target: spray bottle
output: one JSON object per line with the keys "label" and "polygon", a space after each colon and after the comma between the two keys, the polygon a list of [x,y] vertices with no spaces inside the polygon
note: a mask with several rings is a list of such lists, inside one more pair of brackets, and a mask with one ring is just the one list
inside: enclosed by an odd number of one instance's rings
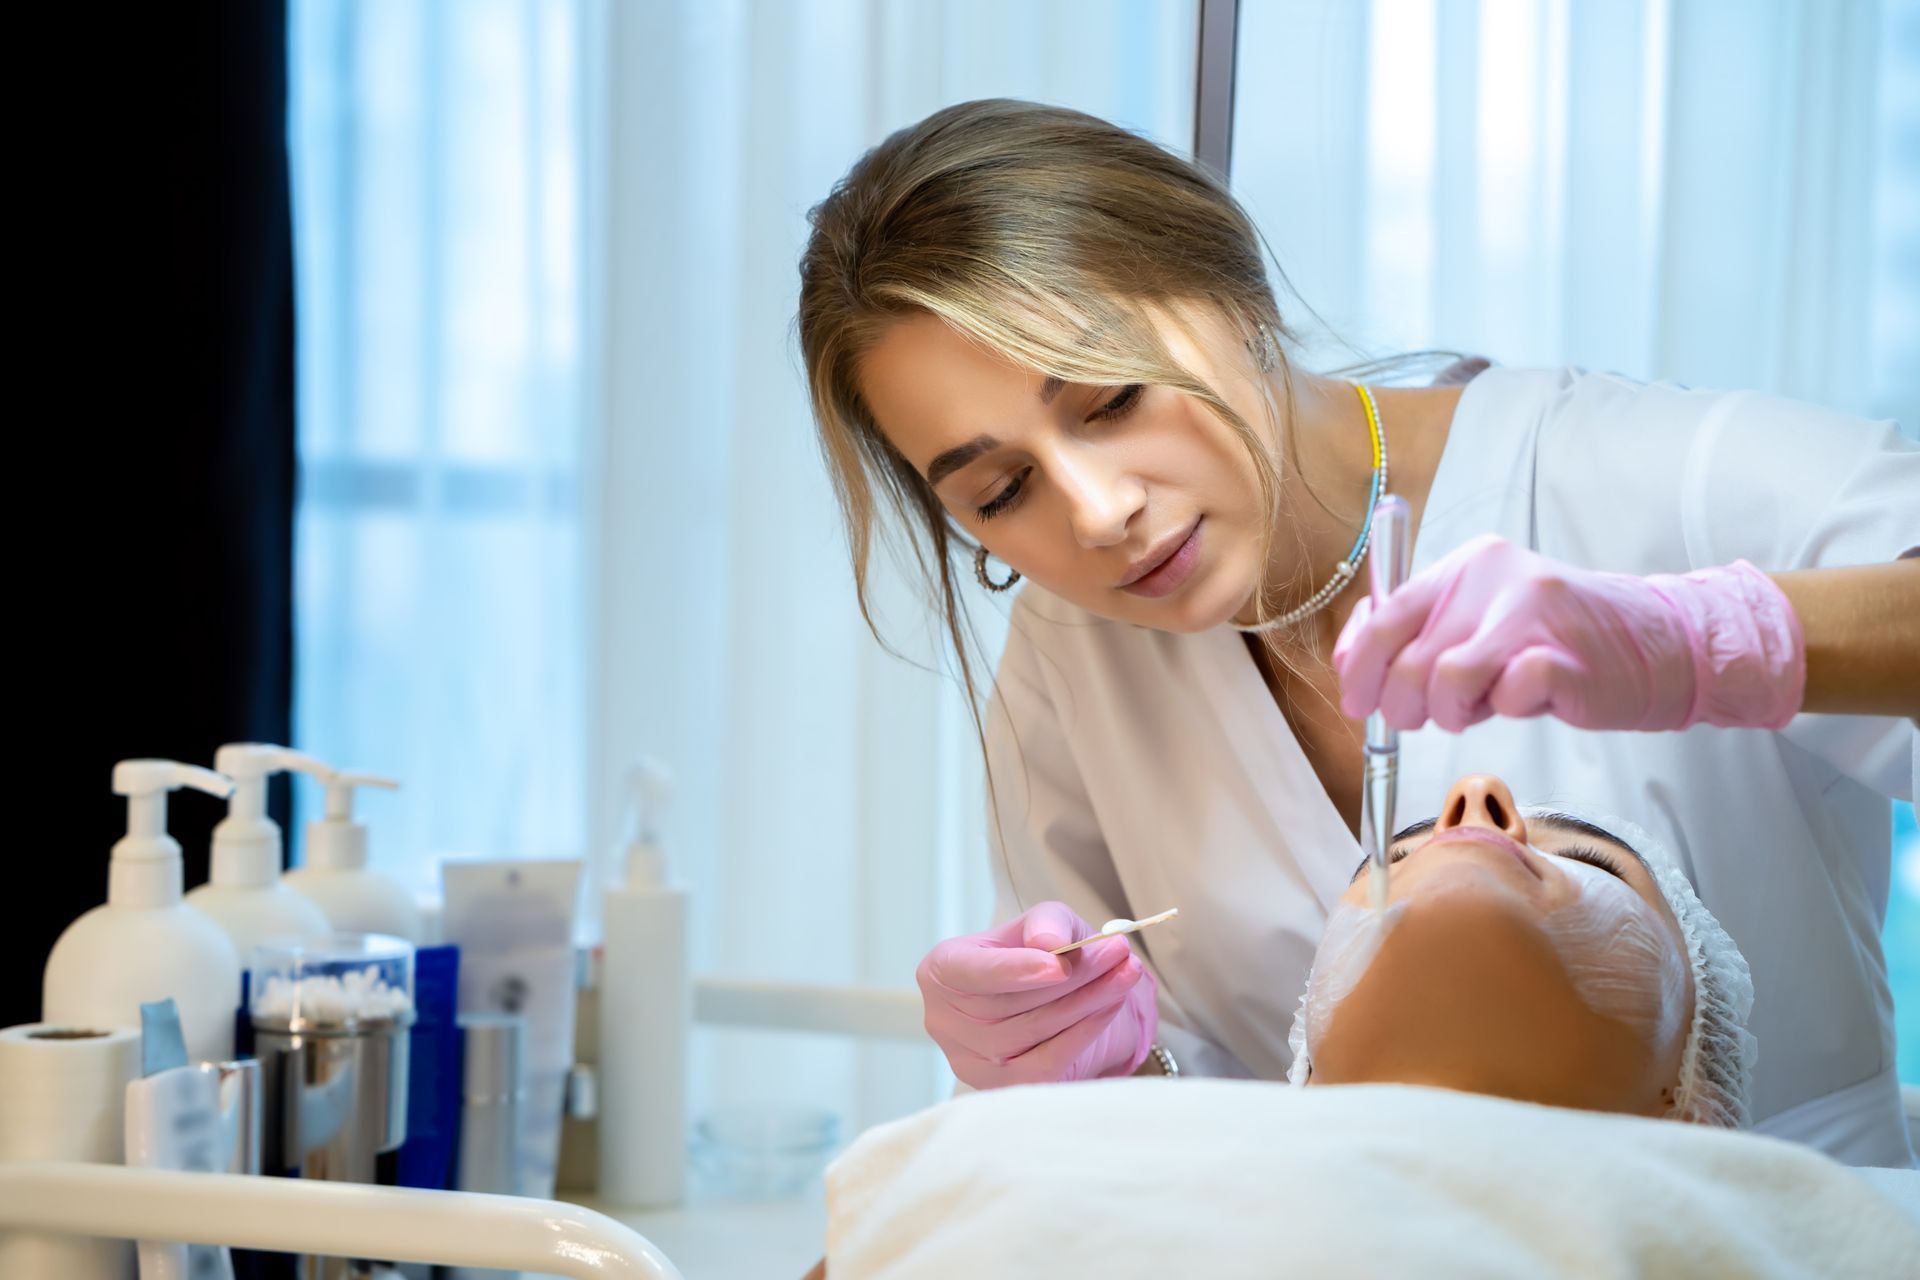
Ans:
{"label": "spray bottle", "polygon": [[621,1206],[662,1206],[681,1202],[685,1187],[686,1068],[691,1006],[687,894],[670,886],[659,826],[671,793],[671,778],[663,766],[648,759],[628,773],[633,823],[622,855],[622,881],[607,888],[604,899],[604,963],[601,978],[599,1073],[598,1197]]}

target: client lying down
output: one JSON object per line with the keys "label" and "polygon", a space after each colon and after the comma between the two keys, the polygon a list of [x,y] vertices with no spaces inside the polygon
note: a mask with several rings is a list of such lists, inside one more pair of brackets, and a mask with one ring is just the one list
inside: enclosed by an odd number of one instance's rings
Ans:
{"label": "client lying down", "polygon": [[1390,897],[1384,913],[1372,910],[1360,872],[1327,923],[1291,1034],[1293,1084],[1393,1083],[1435,1086],[1566,1107],[1674,1118],[1727,1127],[1743,1127],[1755,1045],[1744,1024],[1754,996],[1745,960],[1669,858],[1645,833],[1613,819],[1590,822],[1572,814],[1519,810],[1503,781],[1479,774],[1455,782],[1435,819],[1400,832],[1393,843]]}
{"label": "client lying down", "polygon": [[1331,916],[1291,1033],[1294,1089],[1246,1079],[1125,1079],[983,1090],[868,1131],[828,1171],[828,1257],[811,1275],[853,1280],[989,1275],[1005,1280],[1094,1273],[1110,1280],[1199,1274],[1223,1280],[1287,1274],[1884,1276],[1920,1274],[1920,1208],[1911,1171],[1881,1170],[1875,1182],[1801,1145],[1739,1132],[1756,1045],[1744,1025],[1753,994],[1745,960],[1661,849],[1629,824],[1519,809],[1497,778],[1465,777],[1448,791],[1437,817],[1395,840],[1388,906],[1375,914],[1360,876]]}

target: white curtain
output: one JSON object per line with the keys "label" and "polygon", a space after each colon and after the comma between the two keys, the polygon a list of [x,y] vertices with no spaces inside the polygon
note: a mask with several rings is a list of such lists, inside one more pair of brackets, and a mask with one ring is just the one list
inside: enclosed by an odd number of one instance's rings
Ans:
{"label": "white curtain", "polygon": [[583,452],[586,442],[583,312],[581,11],[565,0],[398,4],[297,0],[290,6],[290,141],[295,193],[300,480],[296,564],[296,740],[334,763],[390,773],[405,784],[396,796],[364,795],[376,863],[426,891],[436,887],[438,854],[577,855],[585,840],[585,741]]}
{"label": "white curtain", "polygon": [[[912,584],[882,563],[875,587],[891,641],[921,667],[887,656],[867,634],[856,609],[841,525],[816,447],[792,328],[806,213],[867,147],[940,106],[974,97],[1008,95],[1057,101],[1119,120],[1183,148],[1191,142],[1196,13],[1193,3],[1074,3],[691,0],[608,8],[599,148],[603,311],[600,456],[595,471],[601,540],[591,595],[598,611],[593,672],[595,818],[609,818],[611,766],[647,751],[671,761],[683,784],[671,838],[695,897],[697,970],[910,988],[916,961],[938,937],[987,923],[982,793],[974,732]],[[924,1104],[951,1086],[936,1052],[712,1031],[700,1037],[696,1085],[713,1104],[770,1098],[826,1103],[855,1127]],[[989,661],[1004,623],[994,604],[977,601]]]}
{"label": "white curtain", "polygon": [[[409,4],[294,0],[291,41],[301,343],[298,740],[317,754],[396,774],[407,790],[366,800],[378,861],[430,890],[441,854],[600,855],[617,840],[620,770],[643,753],[668,762],[680,784],[667,838],[693,895],[696,971],[907,987],[916,960],[937,937],[986,923],[981,799],[974,731],[910,584],[881,565],[875,590],[905,664],[881,652],[859,622],[839,524],[809,423],[791,330],[805,213],[864,149],[943,104],[997,94],[1054,100],[1114,118],[1183,148],[1191,136],[1196,9],[1191,0],[891,3],[886,0],[544,0]],[[930,1047],[865,1048],[824,1040],[705,1031],[696,1038],[695,1106],[774,1098],[830,1105],[854,1128],[926,1103],[951,1083]],[[1000,614],[981,600],[982,638],[990,672]]]}
{"label": "white curtain", "polygon": [[[1705,386],[1758,388],[1912,423],[1920,404],[1920,169],[1912,141],[1920,70],[1920,7],[1907,0],[1320,0],[1242,0],[1233,178],[1301,295],[1341,339],[1375,353],[1448,345],[1514,365],[1574,364]],[[1323,338],[1320,349],[1338,363],[1344,353]]]}

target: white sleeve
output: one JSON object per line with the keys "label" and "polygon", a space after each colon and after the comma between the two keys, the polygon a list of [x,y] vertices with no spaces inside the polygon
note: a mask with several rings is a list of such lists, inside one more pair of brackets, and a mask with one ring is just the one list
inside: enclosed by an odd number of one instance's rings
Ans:
{"label": "white sleeve", "polygon": [[[1060,707],[1072,708],[1060,675],[1037,640],[1051,624],[1034,612],[1024,590],[1014,610],[984,728],[988,776],[987,825],[995,895],[995,922],[1004,922],[1042,901],[1059,900],[1095,927],[1109,918],[1134,916],[1087,792],[1074,751],[1071,728]],[[1134,949],[1158,981],[1159,1042],[1172,1053],[1182,1070],[1197,1074],[1245,1075],[1228,1054],[1193,1027],[1144,947]]]}
{"label": "white sleeve", "polygon": [[[1920,444],[1901,435],[1892,420],[1874,421],[1776,397],[1738,393],[1724,398],[1705,416],[1689,450],[1682,485],[1682,526],[1690,567],[1699,568],[1745,559],[1768,572],[1886,563],[1920,550]],[[1785,737],[1882,795],[1912,800],[1915,722],[1897,717],[1801,715],[1782,731]]]}
{"label": "white sleeve", "polygon": [[1920,550],[1920,444],[1902,435],[1892,420],[1870,420],[1777,397],[1740,393],[1726,396],[1705,415],[1688,451],[1681,512],[1689,559],[1695,569],[1745,558],[1768,572],[1889,562]]}

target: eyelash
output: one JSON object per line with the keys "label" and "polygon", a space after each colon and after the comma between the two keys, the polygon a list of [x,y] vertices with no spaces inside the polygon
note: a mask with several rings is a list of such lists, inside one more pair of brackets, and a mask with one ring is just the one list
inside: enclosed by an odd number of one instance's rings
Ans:
{"label": "eyelash", "polygon": [[[1125,416],[1136,406],[1144,391],[1144,384],[1128,384],[1090,416],[1096,420],[1115,420]],[[1021,471],[990,501],[976,509],[977,518],[983,521],[990,520],[1006,511],[1024,487],[1030,468]]]}
{"label": "eyelash", "polygon": [[1595,866],[1620,879],[1625,880],[1624,872],[1616,859],[1596,848],[1585,846],[1574,846],[1566,849],[1556,851],[1556,855],[1587,863]]}
{"label": "eyelash", "polygon": [[1132,409],[1144,391],[1144,384],[1135,383],[1125,386],[1111,399],[1091,415],[1094,419],[1115,419],[1123,416]]}
{"label": "eyelash", "polygon": [[[1588,846],[1573,846],[1568,848],[1554,851],[1553,855],[1588,863],[1624,881],[1624,872],[1616,859],[1596,848]],[[1389,852],[1389,866],[1403,859],[1412,851],[1403,846]]]}

